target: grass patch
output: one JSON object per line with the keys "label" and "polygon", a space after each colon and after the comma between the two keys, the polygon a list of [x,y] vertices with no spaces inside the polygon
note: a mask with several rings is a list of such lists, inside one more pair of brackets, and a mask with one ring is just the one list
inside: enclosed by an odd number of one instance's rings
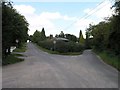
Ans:
{"label": "grass patch", "polygon": [[118,61],[119,57],[109,52],[103,51],[101,52],[96,52],[102,59],[103,61],[110,65],[114,67],[119,71],[120,71],[120,61],[119,59]]}
{"label": "grass patch", "polygon": [[25,55],[19,54],[13,54],[16,56],[21,57]]}
{"label": "grass patch", "polygon": [[41,47],[39,45],[35,44],[39,49],[45,52],[52,54],[65,55],[71,55],[69,56],[74,55],[79,55],[83,53],[81,52],[70,52],[64,53],[60,53],[56,51],[49,50]]}
{"label": "grass patch", "polygon": [[26,50],[26,43],[24,44],[20,47],[15,49],[14,52],[25,52]]}
{"label": "grass patch", "polygon": [[10,54],[10,55],[3,59],[2,61],[2,65],[14,64],[15,63],[20,62],[25,60],[17,57],[18,56],[22,56],[24,55],[16,54]]}

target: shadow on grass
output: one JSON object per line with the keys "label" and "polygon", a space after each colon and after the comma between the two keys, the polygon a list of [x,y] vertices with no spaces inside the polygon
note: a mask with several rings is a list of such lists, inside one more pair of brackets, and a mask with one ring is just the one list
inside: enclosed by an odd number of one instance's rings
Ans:
{"label": "shadow on grass", "polygon": [[4,66],[5,65],[12,64],[23,61],[25,60],[17,57],[20,56],[24,56],[20,54],[12,54],[8,56],[2,60],[2,65]]}
{"label": "shadow on grass", "polygon": [[26,50],[26,43],[24,44],[20,47],[15,49],[14,52],[25,52]]}

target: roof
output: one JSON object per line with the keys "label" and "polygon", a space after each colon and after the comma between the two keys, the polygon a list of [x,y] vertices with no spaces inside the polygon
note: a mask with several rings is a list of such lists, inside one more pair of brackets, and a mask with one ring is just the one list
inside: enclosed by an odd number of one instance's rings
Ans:
{"label": "roof", "polygon": [[57,40],[66,41],[70,41],[69,40],[65,38],[61,38],[60,37],[56,38],[53,39]]}

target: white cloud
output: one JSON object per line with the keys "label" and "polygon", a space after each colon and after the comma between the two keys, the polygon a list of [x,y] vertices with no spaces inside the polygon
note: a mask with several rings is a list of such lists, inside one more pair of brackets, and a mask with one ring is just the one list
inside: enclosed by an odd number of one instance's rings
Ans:
{"label": "white cloud", "polygon": [[99,22],[104,20],[105,17],[109,17],[112,16],[113,13],[111,9],[109,8],[112,6],[110,2],[111,1],[107,1],[107,0],[102,3],[103,4],[97,5],[99,6],[93,9],[89,8],[88,8],[82,11],[89,16],[91,16],[85,19],[84,18],[79,20],[74,24],[76,28],[77,29],[81,29],[83,32],[84,38],[85,36],[85,29],[88,28],[89,24],[95,24],[99,23]]}
{"label": "white cloud", "polygon": [[107,0],[104,1],[104,2],[99,5],[95,8],[94,9],[88,8],[83,11],[85,13],[89,15],[93,14],[92,15],[92,16],[96,16],[95,17],[103,19],[105,17],[110,17],[113,13],[110,7],[112,6],[111,2]]}
{"label": "white cloud", "polygon": [[67,20],[74,21],[78,19],[75,17],[70,17],[66,15],[62,17],[64,18],[62,19]]}
{"label": "white cloud", "polygon": [[89,14],[89,13],[91,9],[90,8],[86,8],[88,9],[83,10],[83,12]]}
{"label": "white cloud", "polygon": [[44,12],[40,14],[40,17],[43,17],[47,19],[59,19],[63,17],[59,14],[61,13],[56,12],[52,13],[48,12]]}
{"label": "white cloud", "polygon": [[[76,20],[79,18],[75,17],[70,17],[67,15],[63,15],[59,12],[44,12],[38,13],[40,12],[36,13],[35,11],[37,10],[35,8],[29,5],[16,5],[13,7],[17,9],[17,11],[18,11],[25,16],[25,17],[29,23],[30,24],[29,27],[30,31],[29,32],[30,35],[34,33],[36,29],[41,31],[41,30],[44,26],[46,33],[47,36],[51,34],[56,35],[54,34],[59,34],[61,29],[62,31],[63,29],[64,33],[69,33],[73,34],[77,36],[79,35],[79,30],[82,30],[83,32],[84,38],[85,36],[85,29],[90,25],[88,24],[92,23],[96,24],[102,20],[103,20],[103,17],[106,17],[112,15],[112,13],[110,9],[111,3],[107,1],[106,1],[103,3],[98,7],[93,10],[91,8],[86,8],[88,9],[83,10],[83,12],[89,15],[92,14],[92,17],[95,17],[93,18],[90,17],[85,19],[84,18],[79,20]],[[68,30],[64,30],[64,29],[67,24],[63,26],[61,23],[61,25],[59,25],[63,27],[57,27],[55,24],[55,21],[59,20],[57,21],[61,20],[68,21],[70,24],[70,22],[73,23],[74,21],[78,21],[77,22],[70,26],[69,32]],[[95,12],[94,14],[91,13]],[[92,10],[92,12],[90,11]],[[100,8],[102,9],[99,9]]]}
{"label": "white cloud", "polygon": [[97,22],[91,19],[81,19],[77,21],[74,25],[74,26],[76,29],[76,30],[80,31],[78,30],[82,30],[82,32],[85,39],[85,29],[88,28],[89,24],[97,24]]}
{"label": "white cloud", "polygon": [[32,14],[36,11],[35,10],[32,6],[26,5],[15,5],[14,8],[18,10],[21,14]]}
{"label": "white cloud", "polygon": [[58,12],[43,12],[39,14],[36,14],[35,12],[35,8],[31,7],[33,6],[27,5],[15,5],[14,8],[23,15],[24,15],[30,25],[29,26],[30,31],[28,32],[30,35],[34,33],[36,29],[37,30],[38,30],[42,31],[41,30],[44,26],[46,33],[46,35],[55,34],[53,35],[60,33],[59,28],[56,27],[54,21],[52,20],[56,20],[61,19],[67,21],[74,21],[77,19],[74,17],[70,17],[66,15],[62,15]]}

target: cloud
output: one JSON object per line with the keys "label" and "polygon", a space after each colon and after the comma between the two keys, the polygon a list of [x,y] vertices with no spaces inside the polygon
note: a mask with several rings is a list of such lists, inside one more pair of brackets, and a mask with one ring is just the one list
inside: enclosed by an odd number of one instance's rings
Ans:
{"label": "cloud", "polygon": [[35,8],[31,7],[33,6],[27,5],[15,5],[14,8],[18,10],[16,11],[18,11],[22,14],[33,14],[35,12]]}
{"label": "cloud", "polygon": [[67,21],[74,21],[77,19],[74,17],[70,17],[66,15],[62,15],[58,12],[44,12],[37,14],[35,13],[36,9],[33,7],[29,5],[15,5],[14,8],[17,9],[18,12],[25,16],[25,17],[29,23],[30,24],[29,27],[30,31],[28,32],[30,35],[34,33],[36,29],[37,30],[38,30],[42,31],[41,30],[44,26],[46,33],[46,35],[55,34],[60,33],[59,28],[55,26],[55,24],[54,20],[59,20],[59,19]]}
{"label": "cloud", "polygon": [[85,9],[83,12],[89,15],[93,14],[92,15],[92,16],[96,16],[95,17],[103,19],[105,17],[110,17],[113,13],[110,7],[112,6],[111,2],[107,0],[105,1],[99,5],[97,5],[97,7],[93,9],[89,8]]}
{"label": "cloud", "polygon": [[101,2],[101,0],[12,0],[15,2]]}
{"label": "cloud", "polygon": [[[36,13],[37,10],[33,7],[29,5],[15,5],[14,8],[23,15],[24,15],[27,20],[28,21],[30,25],[29,26],[30,31],[28,32],[31,36],[35,31],[35,30],[39,30],[41,31],[44,26],[46,33],[47,36],[51,34],[56,35],[54,34],[59,34],[61,29],[62,31],[63,29],[64,33],[68,33],[73,34],[77,36],[79,36],[79,30],[82,30],[83,32],[84,38],[85,36],[85,30],[89,25],[91,23],[96,24],[102,20],[103,20],[104,17],[111,16],[112,14],[110,7],[112,6],[110,2],[108,1],[106,1],[100,5],[98,5],[100,6],[94,9],[94,10],[90,8],[85,8],[87,9],[83,10],[83,14],[84,13],[88,15],[92,15],[90,17],[85,19],[85,18],[79,20],[76,16],[72,17],[71,17],[67,15],[62,15],[61,13],[56,11],[57,12],[43,12],[39,13],[39,12]],[[66,23],[74,23],[72,22],[76,22],[70,26],[69,30],[64,30],[66,25],[68,24]],[[61,20],[66,24],[60,23],[60,25],[59,25],[55,23],[60,21]],[[96,12],[93,14],[91,13]]]}
{"label": "cloud", "polygon": [[89,24],[97,24],[97,22],[92,19],[79,19],[81,20],[77,20],[77,21],[74,25],[75,29],[78,30],[82,30],[82,32],[85,39],[85,29],[88,28]]}
{"label": "cloud", "polygon": [[87,8],[84,10],[82,11],[86,14],[88,15],[85,17],[89,16],[91,17],[85,18],[87,19],[83,18],[79,20],[77,20],[77,21],[74,25],[74,26],[77,30],[80,29],[83,31],[84,38],[85,36],[85,29],[89,27],[89,24],[97,24],[101,21],[103,21],[105,17],[109,17],[112,16],[113,13],[111,9],[109,8],[113,5],[109,2],[111,1],[105,1],[101,4],[97,6],[99,7],[93,8],[95,9]]}

